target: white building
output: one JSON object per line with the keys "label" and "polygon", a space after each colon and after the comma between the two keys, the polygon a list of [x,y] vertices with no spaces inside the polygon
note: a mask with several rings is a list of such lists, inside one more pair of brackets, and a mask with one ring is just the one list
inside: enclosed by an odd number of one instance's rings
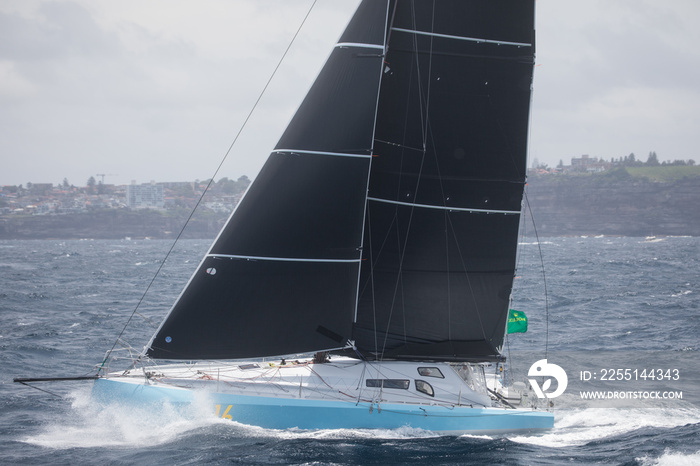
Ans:
{"label": "white building", "polygon": [[163,186],[154,182],[137,185],[133,180],[132,184],[128,185],[126,195],[128,207],[136,209],[143,208],[153,208],[160,209],[164,208],[164,193]]}

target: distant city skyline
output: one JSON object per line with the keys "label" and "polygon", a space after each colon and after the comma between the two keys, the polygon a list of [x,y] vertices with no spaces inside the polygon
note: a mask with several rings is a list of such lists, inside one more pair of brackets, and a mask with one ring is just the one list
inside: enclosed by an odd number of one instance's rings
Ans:
{"label": "distant city skyline", "polygon": [[[577,166],[592,164],[598,165],[606,170],[621,166],[632,166],[626,163],[627,158],[633,155],[637,162],[644,166],[648,165],[649,154],[642,156],[631,153],[621,157],[613,157],[614,160],[591,156],[586,153],[562,162],[562,167],[571,169]],[[207,183],[209,179],[178,180],[153,179],[146,181],[132,180],[128,183],[112,183],[108,181],[104,181],[105,186],[122,186],[158,184],[159,185],[170,185],[198,183],[202,184]],[[663,160],[657,159],[658,163],[652,166],[672,166],[683,165],[692,166],[697,165],[696,159],[685,159]],[[554,169],[560,167],[559,163],[552,165],[541,162],[536,157],[529,160],[528,171],[543,168]],[[84,182],[74,182],[64,177],[70,186],[77,188],[84,188],[90,185],[90,177],[97,185],[103,181],[99,176],[92,175]],[[0,185],[1,186],[23,186],[26,190],[31,182],[32,187],[48,185],[56,187],[64,184],[63,180],[57,183],[46,183],[34,182],[30,180],[29,182],[10,185]],[[226,178],[233,181],[243,178],[251,178],[244,174],[237,177],[230,177],[222,176],[215,178],[216,183]]]}
{"label": "distant city skyline", "polygon": [[[147,2],[112,2],[105,0],[6,0],[0,4],[0,143],[3,163],[0,185],[35,183],[60,184],[65,177],[76,186],[85,184],[91,175],[107,184],[210,179],[313,1],[309,0],[230,1],[208,0],[195,4],[155,0]],[[695,142],[700,120],[700,53],[695,46],[699,41],[700,3],[694,1],[606,0],[537,0],[537,59],[532,107],[529,167],[534,158],[552,167],[584,154],[608,160],[633,153],[642,161],[654,150],[660,160],[700,159]],[[359,0],[319,0],[279,71],[216,178],[255,177],[349,19]]]}

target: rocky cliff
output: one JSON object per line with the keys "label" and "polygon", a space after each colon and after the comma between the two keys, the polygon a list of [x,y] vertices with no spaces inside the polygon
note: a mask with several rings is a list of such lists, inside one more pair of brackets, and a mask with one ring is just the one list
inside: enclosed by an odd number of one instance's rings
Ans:
{"label": "rocky cliff", "polygon": [[578,235],[612,235],[635,236],[664,235],[700,235],[700,177],[687,177],[667,182],[655,182],[643,177],[631,177],[624,169],[603,174],[583,176],[545,176],[530,178],[527,191],[528,198],[539,233],[543,236]]}

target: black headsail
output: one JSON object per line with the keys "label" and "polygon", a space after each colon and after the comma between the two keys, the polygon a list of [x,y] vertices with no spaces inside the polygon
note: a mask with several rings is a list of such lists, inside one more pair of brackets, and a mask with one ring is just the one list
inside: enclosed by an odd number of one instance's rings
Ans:
{"label": "black headsail", "polygon": [[287,354],[339,347],[350,337],[356,304],[362,241],[362,231],[388,10],[385,2],[370,0],[362,3],[273,152],[168,316],[152,339],[146,353],[149,357],[165,359],[223,359]]}
{"label": "black headsail", "polygon": [[359,300],[354,336],[360,351],[387,358],[460,360],[496,358],[503,341],[508,305],[514,274],[518,229],[526,171],[526,151],[534,56],[534,2],[497,0],[398,0],[392,13],[385,72],[382,80],[375,136],[375,157],[372,162]]}
{"label": "black headsail", "polygon": [[464,360],[497,357],[504,335],[508,302],[514,274],[518,224],[525,178],[527,133],[534,52],[534,0],[364,0],[271,156],[148,347],[147,355],[154,358],[189,359],[241,358],[316,351],[340,346],[352,337],[361,353],[389,358]]}

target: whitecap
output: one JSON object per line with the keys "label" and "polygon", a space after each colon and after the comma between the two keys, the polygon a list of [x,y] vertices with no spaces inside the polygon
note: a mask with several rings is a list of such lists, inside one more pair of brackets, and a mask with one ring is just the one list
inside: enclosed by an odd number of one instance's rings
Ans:
{"label": "whitecap", "polygon": [[90,386],[71,393],[72,407],[63,417],[51,421],[43,427],[42,432],[23,439],[27,443],[53,449],[123,447],[143,447],[166,444],[208,426],[215,425],[221,422],[210,409],[201,409],[196,401],[190,408],[179,409],[167,404],[157,408],[116,403],[103,406],[96,403],[91,397]]}
{"label": "whitecap", "polygon": [[125,403],[98,404],[92,399],[90,388],[83,388],[70,394],[73,400],[71,408],[63,417],[49,421],[40,432],[22,440],[27,443],[53,449],[126,447],[137,448],[166,444],[211,429],[224,429],[237,437],[260,438],[275,438],[283,440],[309,439],[342,440],[384,439],[395,440],[440,437],[434,432],[408,427],[393,429],[332,429],[312,430],[290,429],[267,429],[217,417],[211,408],[212,403],[205,393],[197,393],[193,404],[177,407],[167,404],[160,406],[137,406]]}
{"label": "whitecap", "polygon": [[564,447],[585,445],[590,442],[627,433],[641,428],[652,427],[672,428],[696,422],[700,414],[700,409],[691,405],[687,407],[675,408],[657,408],[635,409],[613,408],[591,408],[560,411],[555,414],[555,424],[553,430],[537,435],[526,436],[518,435],[506,437],[515,442],[550,447]]}
{"label": "whitecap", "polygon": [[658,458],[650,458],[646,456],[635,458],[640,463],[645,466],[694,466],[700,464],[700,451],[693,453],[688,453],[690,454],[673,452],[669,449],[666,449],[662,455]]}

